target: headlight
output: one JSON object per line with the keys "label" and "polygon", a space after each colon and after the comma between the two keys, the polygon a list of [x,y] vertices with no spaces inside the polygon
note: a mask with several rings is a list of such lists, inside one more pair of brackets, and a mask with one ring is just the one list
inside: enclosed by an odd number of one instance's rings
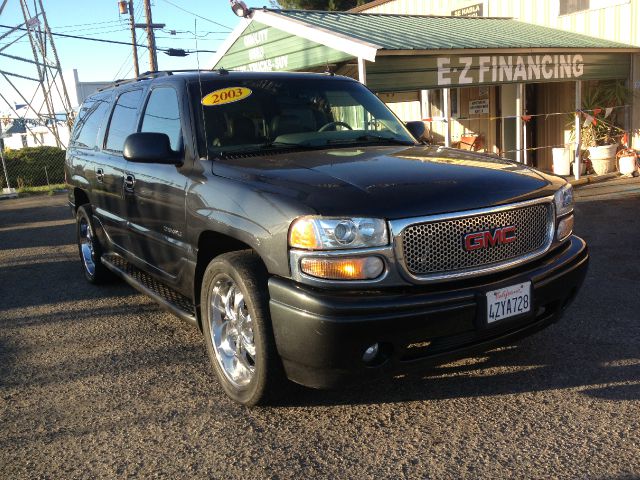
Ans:
{"label": "headlight", "polygon": [[300,217],[292,223],[289,234],[289,246],[296,248],[315,250],[322,250],[345,249],[375,247],[387,245],[388,241],[386,222],[382,219],[360,218],[333,218],[311,217]]}
{"label": "headlight", "polygon": [[574,203],[573,198],[573,189],[571,184],[567,184],[557,191],[554,196],[554,200],[556,211],[556,216],[560,216],[564,215],[573,211],[573,207]]}

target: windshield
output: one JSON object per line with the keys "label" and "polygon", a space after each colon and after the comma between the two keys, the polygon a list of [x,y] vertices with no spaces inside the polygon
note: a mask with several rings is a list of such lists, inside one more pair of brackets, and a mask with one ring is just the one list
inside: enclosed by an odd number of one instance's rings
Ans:
{"label": "windshield", "polygon": [[303,79],[293,77],[289,79],[229,79],[202,82],[202,86],[195,82],[191,87],[191,94],[200,118],[198,131],[201,154],[214,156],[272,148],[304,147],[315,148],[349,146],[356,144],[400,143],[410,145],[416,142],[405,127],[377,97],[357,82],[332,78]]}

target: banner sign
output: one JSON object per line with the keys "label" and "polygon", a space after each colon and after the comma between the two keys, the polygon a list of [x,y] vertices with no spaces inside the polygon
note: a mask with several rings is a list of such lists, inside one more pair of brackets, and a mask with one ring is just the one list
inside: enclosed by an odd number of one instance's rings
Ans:
{"label": "banner sign", "polygon": [[483,3],[479,3],[472,5],[457,9],[451,11],[451,16],[472,17],[483,17]]}
{"label": "banner sign", "polygon": [[376,61],[367,64],[367,85],[376,92],[417,90],[424,89],[491,85],[511,83],[538,83],[594,80],[605,79],[626,79],[630,71],[630,54],[615,53],[565,52],[543,52],[531,53],[509,52],[481,55],[470,51],[468,55],[435,55],[379,56]]}
{"label": "banner sign", "polygon": [[539,80],[577,79],[584,75],[584,63],[583,56],[579,54],[549,54],[545,55],[509,55],[442,57],[437,58],[437,77],[439,87],[454,84],[461,85],[483,83],[524,82]]}

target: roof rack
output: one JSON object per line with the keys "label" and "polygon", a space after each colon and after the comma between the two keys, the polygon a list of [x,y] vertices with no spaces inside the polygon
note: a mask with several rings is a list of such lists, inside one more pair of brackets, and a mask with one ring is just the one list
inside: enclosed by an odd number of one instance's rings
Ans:
{"label": "roof rack", "polygon": [[[170,76],[176,73],[204,72],[209,73],[217,71],[215,70],[193,69],[181,69],[179,70],[166,70],[153,72],[149,71],[141,74],[136,77],[129,79],[118,79],[106,86],[99,88],[98,91],[103,91],[115,87],[144,80],[148,80],[160,77]],[[223,69],[219,69],[220,73],[227,73]]]}

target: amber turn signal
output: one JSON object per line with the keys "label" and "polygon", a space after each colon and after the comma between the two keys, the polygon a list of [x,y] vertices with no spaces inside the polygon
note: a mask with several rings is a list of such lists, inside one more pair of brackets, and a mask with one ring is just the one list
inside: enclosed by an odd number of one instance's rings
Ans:
{"label": "amber turn signal", "polygon": [[319,278],[335,280],[370,280],[378,277],[384,272],[384,262],[378,257],[344,258],[332,258],[306,257],[301,260],[301,270],[307,274]]}
{"label": "amber turn signal", "polygon": [[289,244],[294,247],[308,249],[315,249],[319,247],[314,228],[313,220],[302,218],[292,224],[289,234]]}

